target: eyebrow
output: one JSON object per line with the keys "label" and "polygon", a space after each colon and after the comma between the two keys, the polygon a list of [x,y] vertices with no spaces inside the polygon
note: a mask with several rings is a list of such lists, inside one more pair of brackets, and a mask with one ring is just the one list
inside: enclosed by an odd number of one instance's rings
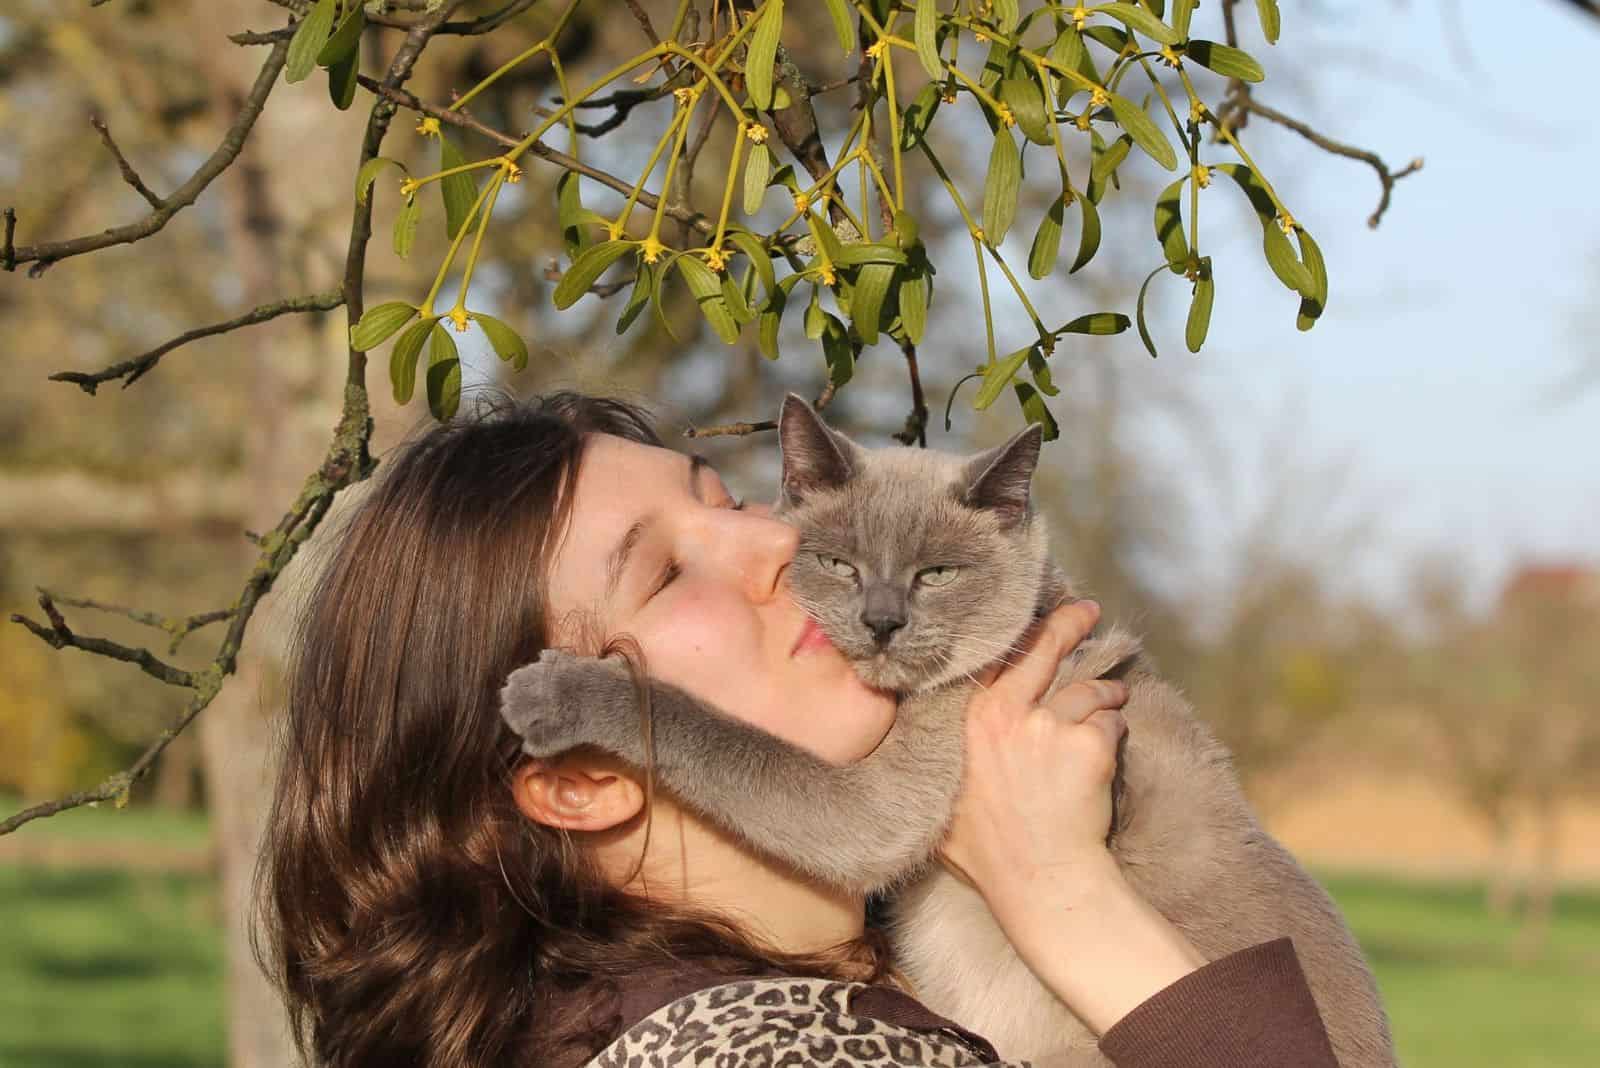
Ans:
{"label": "eyebrow", "polygon": [[[607,557],[606,570],[605,599],[609,600],[614,596],[633,553],[646,531],[656,518],[652,515],[640,519],[631,524],[617,545]],[[703,501],[699,473],[712,467],[706,457],[693,453],[688,458],[688,487],[694,498]]]}

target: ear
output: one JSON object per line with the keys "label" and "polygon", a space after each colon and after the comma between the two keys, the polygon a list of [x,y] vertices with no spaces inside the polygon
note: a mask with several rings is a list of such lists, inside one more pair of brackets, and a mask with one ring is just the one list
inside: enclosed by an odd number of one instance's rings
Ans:
{"label": "ear", "polygon": [[528,760],[513,773],[512,790],[519,809],[533,822],[574,831],[605,831],[628,822],[644,810],[645,796],[643,786],[619,764],[611,763],[602,757],[571,754],[550,761]]}
{"label": "ear", "polygon": [[810,493],[843,485],[855,474],[857,448],[848,439],[827,427],[809,403],[791,392],[785,399],[779,419],[779,429],[782,458],[781,494],[785,503],[797,503]]}
{"label": "ear", "polygon": [[971,507],[996,512],[1006,527],[1014,525],[1026,517],[1029,507],[1030,483],[1038,461],[1042,439],[1042,428],[1037,424],[1031,424],[1003,445],[979,454],[968,463],[963,476],[965,484],[961,491],[961,499]]}

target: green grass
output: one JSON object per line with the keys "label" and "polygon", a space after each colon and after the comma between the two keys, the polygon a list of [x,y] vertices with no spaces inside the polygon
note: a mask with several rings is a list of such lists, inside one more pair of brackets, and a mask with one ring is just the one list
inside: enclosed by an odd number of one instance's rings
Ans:
{"label": "green grass", "polygon": [[[210,876],[86,871],[64,872],[0,865],[0,1068],[196,1068],[225,1063],[220,930],[215,882]],[[1600,1050],[1600,891],[1564,895],[1559,901],[1547,949],[1530,961],[1517,960],[1514,924],[1487,915],[1478,886],[1411,882],[1370,875],[1330,874],[1325,877],[1375,966],[1406,1068],[1589,1068]],[[206,840],[204,819],[130,810],[69,813],[23,831],[82,841],[99,839],[199,846]]]}
{"label": "green grass", "polygon": [[[35,837],[58,841],[89,842],[101,841],[128,842],[166,846],[205,848],[209,842],[209,822],[203,814],[195,812],[175,812],[134,804],[119,810],[108,802],[92,807],[81,807],[28,823],[13,833],[19,841]],[[15,795],[0,792],[0,817],[8,816],[27,806]]]}

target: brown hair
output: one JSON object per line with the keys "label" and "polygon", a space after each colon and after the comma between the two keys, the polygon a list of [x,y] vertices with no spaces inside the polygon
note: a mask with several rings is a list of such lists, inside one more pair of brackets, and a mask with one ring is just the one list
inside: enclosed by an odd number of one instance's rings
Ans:
{"label": "brown hair", "polygon": [[[586,436],[597,432],[659,445],[646,413],[623,402],[562,392],[526,402],[482,396],[475,411],[396,448],[368,497],[354,507],[306,601],[294,637],[276,791],[261,862],[259,956],[283,990],[301,1054],[316,1064],[386,1068],[581,1063],[617,1034],[618,979],[673,957],[714,958],[726,972],[837,975],[845,961],[787,958],[768,950],[727,921],[663,908],[608,885],[578,838],[529,821],[514,804],[510,780],[521,758],[518,737],[499,719],[497,694],[510,671],[533,660],[551,639],[546,591],[549,568],[566,526]],[[862,947],[872,979],[883,974],[883,943],[870,936]]]}

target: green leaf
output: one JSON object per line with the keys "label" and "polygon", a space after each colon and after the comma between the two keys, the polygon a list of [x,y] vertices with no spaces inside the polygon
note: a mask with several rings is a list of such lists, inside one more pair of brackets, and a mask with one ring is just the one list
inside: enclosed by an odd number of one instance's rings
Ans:
{"label": "green leaf", "polygon": [[366,15],[362,4],[353,4],[315,57],[316,65],[330,67],[355,54],[366,24]]}
{"label": "green leaf", "polygon": [[825,360],[829,370],[830,381],[835,388],[841,387],[849,382],[853,376],[855,361],[855,352],[844,326],[838,319],[830,314],[825,316],[825,324],[821,337]]}
{"label": "green leaf", "polygon": [[1018,0],[993,0],[992,8],[995,21],[998,28],[1003,33],[1009,35],[1018,23],[1020,15]]}
{"label": "green leaf", "polygon": [[[1051,62],[1063,68],[1073,70],[1097,84],[1101,83],[1101,78],[1088,52],[1082,37],[1073,25],[1067,23],[1061,29],[1051,47],[1048,57]],[[1064,89],[1058,104],[1063,104],[1081,88],[1071,80],[1064,80]]]}
{"label": "green leaf", "polygon": [[1242,50],[1227,45],[1205,40],[1190,40],[1184,49],[1184,54],[1198,64],[1220,75],[1248,82],[1260,82],[1264,80],[1265,73],[1259,62]]}
{"label": "green leaf", "polygon": [[1111,312],[1098,312],[1079,316],[1054,332],[1058,335],[1068,333],[1103,336],[1121,333],[1131,325],[1128,317],[1124,314]]}
{"label": "green leaf", "polygon": [[902,272],[897,297],[900,316],[907,338],[914,344],[920,344],[925,335],[928,295],[926,278],[922,275]]}
{"label": "green leaf", "polygon": [[641,261],[639,265],[634,285],[616,325],[616,332],[619,336],[627,331],[645,306],[650,303],[653,286],[654,267]]}
{"label": "green leaf", "polygon": [[857,274],[849,310],[852,323],[865,344],[876,344],[879,336],[879,321],[884,300],[894,279],[896,269],[892,264],[874,262],[862,266]]}
{"label": "green leaf", "polygon": [[418,199],[414,194],[405,199],[400,210],[396,216],[393,232],[393,247],[396,254],[403,259],[408,257],[415,240],[421,209]]}
{"label": "green leaf", "polygon": [[1134,43],[1134,37],[1124,29],[1100,24],[1090,24],[1082,31],[1084,36],[1098,43],[1118,57],[1127,52]]}
{"label": "green leaf", "polygon": [[1296,234],[1304,263],[1312,278],[1311,292],[1304,295],[1297,320],[1297,328],[1302,331],[1310,330],[1325,309],[1328,291],[1328,279],[1325,262],[1319,247],[1304,228],[1297,228]]}
{"label": "green leaf", "polygon": [[944,76],[945,68],[939,53],[937,37],[937,15],[936,0],[917,0],[913,28],[913,39],[919,60],[931,79],[938,80]]}
{"label": "green leaf", "polygon": [[1192,353],[1198,353],[1203,345],[1207,335],[1213,306],[1214,288],[1210,256],[1201,260],[1187,319],[1185,337],[1187,348]]}
{"label": "green leaf", "polygon": [[586,215],[581,199],[580,175],[572,171],[563,171],[556,181],[558,222],[564,247],[569,258],[575,258],[590,243],[583,223]]}
{"label": "green leaf", "polygon": [[379,304],[366,310],[358,322],[349,332],[350,347],[358,351],[367,351],[376,347],[396,332],[418,314],[418,308],[406,302],[396,301]]}
{"label": "green leaf", "polygon": [[330,99],[338,110],[347,110],[352,104],[358,83],[357,76],[359,72],[359,53],[353,50],[348,56],[328,67],[328,87]]}
{"label": "green leaf", "polygon": [[719,276],[697,256],[690,254],[678,255],[673,261],[701,311],[714,330],[725,343],[733,343],[739,335],[740,327],[727,304]]}
{"label": "green leaf", "polygon": [[992,247],[998,247],[1014,219],[1020,183],[1020,153],[1008,129],[1001,125],[996,131],[989,161],[983,196],[982,223],[986,242]]}
{"label": "green leaf", "polygon": [[581,253],[564,274],[554,290],[553,301],[557,309],[566,309],[583,296],[606,269],[624,255],[638,247],[634,242],[615,240],[598,243]]}
{"label": "green leaf", "polygon": [[336,0],[319,0],[300,22],[288,48],[284,69],[285,81],[292,84],[304,80],[316,66],[316,57],[329,38],[335,16]]}
{"label": "green leaf", "polygon": [[1277,210],[1270,194],[1258,176],[1248,167],[1242,164],[1225,163],[1214,165],[1213,169],[1232,178],[1246,194],[1258,216],[1264,223],[1272,221],[1277,216]]}
{"label": "green leaf", "polygon": [[856,43],[856,36],[853,12],[850,7],[849,0],[825,0],[832,19],[838,40],[844,54],[848,56],[854,50]]}
{"label": "green leaf", "polygon": [[1133,141],[1130,135],[1124,134],[1103,150],[1095,153],[1091,169],[1091,174],[1094,180],[1103,182],[1120,166],[1130,152]]}
{"label": "green leaf", "polygon": [[818,251],[825,256],[829,263],[838,264],[843,257],[843,248],[837,235],[827,221],[818,218],[815,212],[808,209],[804,214],[809,231]]}
{"label": "green leaf", "polygon": [[1065,203],[1061,197],[1055,197],[1042,217],[1030,248],[1028,263],[1028,270],[1031,277],[1041,279],[1049,275],[1054,268],[1059,252],[1064,217]]}
{"label": "green leaf", "polygon": [[922,87],[901,116],[901,150],[911,150],[920,143],[931,121],[941,102],[940,87],[934,83],[928,83]]}
{"label": "green leaf", "polygon": [[1269,45],[1275,44],[1279,36],[1281,27],[1281,16],[1276,0],[1257,0],[1258,18],[1265,38]]}
{"label": "green leaf", "polygon": [[1000,84],[1000,98],[1011,110],[1018,126],[1029,140],[1042,145],[1051,145],[1053,140],[1050,134],[1042,90],[1031,75],[1026,73],[1003,79]]}
{"label": "green leaf", "polygon": [[754,215],[759,211],[765,196],[773,162],[772,154],[765,144],[757,144],[752,147],[746,162],[743,179],[743,197],[742,206],[745,215]]}
{"label": "green leaf", "polygon": [[1172,171],[1177,169],[1177,157],[1170,143],[1144,110],[1130,100],[1118,94],[1110,93],[1110,107],[1118,123],[1134,140],[1141,148],[1167,170]]}
{"label": "green leaf", "polygon": [[1174,31],[1182,38],[1187,38],[1189,34],[1189,28],[1193,12],[1199,0],[1174,0],[1171,21]]}
{"label": "green leaf", "polygon": [[752,101],[762,110],[771,109],[773,102],[773,79],[776,56],[783,20],[783,0],[769,0],[766,7],[750,38],[745,63],[745,82]]}
{"label": "green leaf", "polygon": [[1030,345],[1009,354],[984,370],[983,380],[973,402],[974,410],[986,410],[1012,380],[1025,362],[1033,346]]}
{"label": "green leaf", "polygon": [[777,360],[780,354],[778,341],[781,327],[781,319],[787,303],[787,297],[783,289],[775,289],[769,296],[767,303],[759,316],[758,327],[758,349],[768,360]]}
{"label": "green leaf", "polygon": [[[449,176],[440,180],[439,184],[446,214],[447,236],[453,239],[467,221],[477,198],[477,186],[472,172],[468,171]],[[440,171],[464,165],[468,162],[460,148],[446,135],[440,134]]]}
{"label": "green leaf", "polygon": [[444,422],[450,420],[455,415],[459,405],[461,386],[460,360],[456,343],[442,323],[436,323],[429,336],[429,363],[427,371],[427,388],[429,409],[437,421]]}
{"label": "green leaf", "polygon": [[397,404],[404,405],[410,402],[414,388],[417,360],[423,346],[440,317],[431,315],[410,326],[399,338],[391,350],[390,371],[394,399]]}
{"label": "green leaf", "polygon": [[366,202],[372,185],[379,173],[387,166],[398,166],[403,173],[408,173],[403,163],[388,157],[379,156],[371,159],[362,165],[356,178],[355,191],[357,202],[362,204]]}
{"label": "green leaf", "polygon": [[892,229],[894,233],[896,246],[902,250],[907,250],[915,247],[920,242],[920,228],[915,217],[910,213],[902,209],[896,209],[892,217]]}
{"label": "green leaf", "polygon": [[1151,283],[1165,268],[1164,264],[1149,274],[1140,288],[1136,304],[1136,321],[1139,335],[1148,352],[1154,359],[1158,355],[1148,328],[1145,312],[1145,304],[1148,288]]}
{"label": "green leaf", "polygon": [[1285,286],[1305,296],[1311,295],[1313,284],[1311,273],[1299,259],[1282,228],[1274,221],[1263,221],[1263,251],[1268,264],[1272,271]]}
{"label": "green leaf", "polygon": [[476,323],[485,335],[497,357],[512,364],[515,370],[523,370],[528,363],[529,352],[526,344],[518,332],[501,320],[483,313],[474,312],[468,314],[468,318]]}
{"label": "green leaf", "polygon": [[[986,55],[983,67],[980,73],[979,85],[987,91],[993,92],[997,83],[1006,72],[1014,55],[1014,51],[1010,45],[994,39]],[[990,116],[992,126],[993,121]]]}
{"label": "green leaf", "polygon": [[737,325],[741,327],[753,319],[755,314],[745,297],[743,289],[732,277],[731,273],[725,272],[721,275],[720,290],[725,305]]}
{"label": "green leaf", "polygon": [[746,255],[761,281],[765,292],[769,295],[776,287],[776,279],[769,252],[753,234],[742,229],[730,229],[727,233],[728,240],[732,242]]}
{"label": "green leaf", "polygon": [[1103,14],[1119,20],[1133,30],[1163,44],[1172,45],[1179,43],[1182,39],[1172,28],[1143,8],[1127,2],[1114,2],[1097,6],[1091,9],[1091,14]]}
{"label": "green leaf", "polygon": [[1048,396],[1057,396],[1061,391],[1053,385],[1053,378],[1047,360],[1038,346],[1029,348],[1028,361],[1030,372],[1039,391]]}
{"label": "green leaf", "polygon": [[1184,232],[1180,201],[1183,186],[1189,179],[1185,176],[1167,187],[1159,194],[1155,206],[1154,224],[1157,237],[1162,246],[1169,268],[1175,273],[1185,273],[1190,252]]}
{"label": "green leaf", "polygon": [[858,242],[848,245],[842,245],[838,253],[832,260],[836,266],[854,266],[864,264],[883,264],[898,265],[907,263],[907,255],[901,250],[891,245],[874,242]]}
{"label": "green leaf", "polygon": [[1082,211],[1083,221],[1078,252],[1073,264],[1069,269],[1069,273],[1074,273],[1089,263],[1097,252],[1101,241],[1101,225],[1097,209],[1094,203],[1086,197],[1081,195],[1075,198]]}
{"label": "green leaf", "polygon": [[1040,424],[1043,429],[1043,440],[1050,441],[1059,438],[1059,427],[1043,399],[1033,387],[1023,382],[1015,382],[1014,388],[1027,422]]}

